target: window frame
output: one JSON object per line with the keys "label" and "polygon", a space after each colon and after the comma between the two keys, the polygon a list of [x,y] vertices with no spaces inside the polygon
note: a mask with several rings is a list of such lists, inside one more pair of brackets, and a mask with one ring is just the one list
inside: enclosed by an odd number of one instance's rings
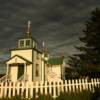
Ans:
{"label": "window frame", "polygon": [[24,40],[20,40],[19,42],[19,46],[22,47],[24,47]]}
{"label": "window frame", "polygon": [[29,47],[31,44],[31,40],[30,39],[26,39],[25,44],[26,47]]}

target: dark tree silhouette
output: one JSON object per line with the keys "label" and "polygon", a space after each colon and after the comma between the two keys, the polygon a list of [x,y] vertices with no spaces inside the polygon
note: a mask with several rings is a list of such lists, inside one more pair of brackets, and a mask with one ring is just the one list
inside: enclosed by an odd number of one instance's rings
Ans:
{"label": "dark tree silhouette", "polygon": [[73,67],[76,67],[80,69],[81,67],[82,71],[84,68],[84,71],[90,73],[92,75],[93,73],[98,71],[99,70],[100,62],[100,9],[98,8],[97,8],[93,11],[92,11],[91,16],[87,21],[86,20],[85,27],[82,32],[83,32],[82,36],[80,37],[79,38],[79,39],[82,44],[81,46],[76,46],[76,49],[79,50],[80,53],[78,54],[74,54],[73,56],[69,57],[68,64]]}

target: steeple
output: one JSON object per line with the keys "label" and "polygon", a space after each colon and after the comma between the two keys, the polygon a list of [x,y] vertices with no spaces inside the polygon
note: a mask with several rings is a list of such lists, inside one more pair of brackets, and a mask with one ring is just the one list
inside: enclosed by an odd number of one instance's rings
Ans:
{"label": "steeple", "polygon": [[28,38],[32,37],[32,35],[30,31],[31,25],[31,21],[29,19],[27,26],[27,36]]}
{"label": "steeple", "polygon": [[31,21],[29,20],[27,24],[27,32],[26,30],[25,37],[20,39],[19,38],[18,44],[18,48],[37,48],[37,42],[36,42],[34,38],[33,40],[31,29]]}

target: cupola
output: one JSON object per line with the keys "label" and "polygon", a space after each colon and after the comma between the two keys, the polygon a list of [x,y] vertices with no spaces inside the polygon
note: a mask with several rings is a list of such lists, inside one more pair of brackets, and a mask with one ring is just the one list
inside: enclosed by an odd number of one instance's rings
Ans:
{"label": "cupola", "polygon": [[34,38],[33,40],[32,33],[30,31],[31,23],[32,22],[28,21],[27,29],[26,36],[20,39],[19,39],[18,43],[18,47],[19,49],[24,48],[37,48],[37,42]]}

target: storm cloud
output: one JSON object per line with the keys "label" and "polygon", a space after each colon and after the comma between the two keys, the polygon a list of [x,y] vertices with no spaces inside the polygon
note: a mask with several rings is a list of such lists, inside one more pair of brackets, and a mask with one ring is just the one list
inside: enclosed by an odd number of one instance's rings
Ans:
{"label": "storm cloud", "polygon": [[[22,34],[26,32],[27,28],[27,21],[30,20],[31,20],[31,28],[33,37],[34,37],[38,40],[40,45],[42,45],[43,40],[46,44],[48,48],[50,53],[53,55],[57,55],[64,54],[66,57],[76,52],[78,52],[74,49],[74,45],[76,45],[80,44],[78,37],[81,35],[82,31],[80,31],[84,28],[84,24],[90,15],[90,12],[94,10],[95,8],[100,6],[100,0],[74,0],[76,1],[70,0],[0,0],[0,50],[1,54],[11,48],[17,47],[16,46],[16,44],[18,39]],[[4,57],[2,56],[2,54],[0,58]]]}

